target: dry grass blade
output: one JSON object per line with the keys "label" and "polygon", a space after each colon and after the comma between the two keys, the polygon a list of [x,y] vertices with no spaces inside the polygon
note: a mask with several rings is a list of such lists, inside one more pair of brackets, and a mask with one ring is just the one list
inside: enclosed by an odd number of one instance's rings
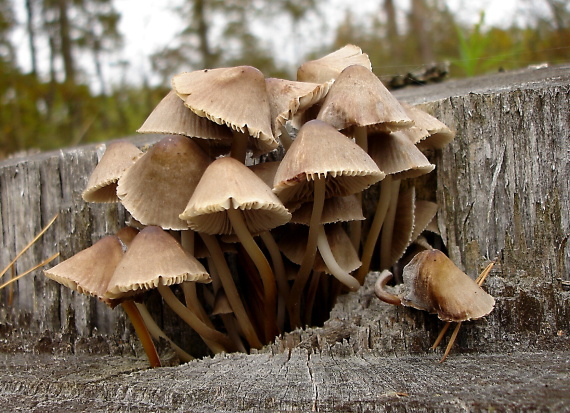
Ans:
{"label": "dry grass blade", "polygon": [[56,214],[40,232],[35,236],[33,240],[24,247],[8,265],[4,268],[0,274],[0,278],[12,267],[17,260],[18,259],[39,239],[55,221],[57,218],[59,214]]}
{"label": "dry grass blade", "polygon": [[5,283],[0,285],[0,290],[11,284],[21,278],[30,273],[47,264],[59,256],[59,252],[58,252],[30,269],[6,282]]}
{"label": "dry grass blade", "polygon": [[[462,323],[458,322],[453,332],[449,342],[447,346],[443,356],[439,362],[442,363],[447,357],[450,352],[453,345],[457,337],[460,327]],[[496,262],[495,260],[490,263],[487,266],[475,281],[480,286],[482,285]],[[442,329],[439,334],[431,348],[433,350],[435,350],[442,340],[449,327],[452,322],[447,322]]]}

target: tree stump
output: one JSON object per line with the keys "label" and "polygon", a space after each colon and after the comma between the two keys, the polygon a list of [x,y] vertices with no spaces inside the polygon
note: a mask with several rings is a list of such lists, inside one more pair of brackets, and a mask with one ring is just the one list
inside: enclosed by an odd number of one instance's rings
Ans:
{"label": "tree stump", "polygon": [[[444,411],[493,409],[555,410],[568,409],[570,338],[570,199],[569,195],[570,157],[570,66],[566,65],[457,80],[398,91],[398,99],[419,105],[457,131],[457,137],[448,147],[433,154],[437,184],[438,222],[451,259],[474,277],[489,260],[499,260],[484,286],[498,301],[495,310],[485,319],[463,324],[455,349],[446,363],[438,365],[439,356],[427,352],[442,324],[435,316],[407,308],[392,307],[376,299],[371,289],[376,275],[371,273],[361,291],[342,296],[324,327],[290,332],[253,355],[232,354],[196,361],[174,368],[144,370],[144,360],[128,357],[129,330],[120,311],[112,311],[97,301],[75,294],[46,279],[39,271],[19,281],[13,292],[2,291],[0,309],[4,374],[0,379],[0,400],[24,407],[80,409],[90,399],[94,410],[117,409],[207,411]],[[60,250],[64,259],[118,228],[126,213],[115,205],[84,204],[79,195],[105,146],[93,145],[5,161],[0,164],[1,260],[6,264],[56,212],[61,213],[54,227],[17,264],[18,273]],[[88,356],[101,351],[128,355],[122,357]],[[48,351],[59,355],[36,354]]]}

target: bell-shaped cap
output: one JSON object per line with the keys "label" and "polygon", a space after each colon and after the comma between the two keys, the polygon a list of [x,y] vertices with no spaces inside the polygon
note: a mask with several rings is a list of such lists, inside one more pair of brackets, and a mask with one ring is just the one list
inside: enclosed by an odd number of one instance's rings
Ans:
{"label": "bell-shaped cap", "polygon": [[384,174],[366,152],[350,139],[329,125],[319,120],[312,120],[303,125],[294,141],[281,162],[275,176],[274,185],[274,191],[286,205],[311,201],[313,196],[314,179],[321,176],[326,178],[326,197],[339,196],[345,196],[358,193],[384,178]]}
{"label": "bell-shaped cap", "polygon": [[291,215],[270,188],[253,172],[249,168],[233,158],[225,157],[216,160],[206,170],[187,205],[184,211],[180,214],[180,218],[188,222],[190,228],[196,231],[211,234],[230,234],[234,232],[227,213],[228,208],[243,210],[244,219],[249,231],[254,234],[262,232],[284,224],[290,220]]}
{"label": "bell-shaped cap", "polygon": [[377,130],[384,130],[389,131],[410,127],[413,123],[402,106],[398,101],[382,83],[378,77],[368,68],[358,65],[353,65],[344,69],[339,75],[330,89],[322,105],[317,118],[329,124],[338,130],[346,130],[352,127],[366,127],[368,131]]}
{"label": "bell-shaped cap", "polygon": [[159,103],[136,132],[143,133],[170,134],[179,135],[209,140],[214,140],[229,146],[231,145],[232,133],[230,129],[197,115],[186,107],[183,102],[174,91],[170,91]]}
{"label": "bell-shaped cap", "polygon": [[117,266],[123,257],[123,247],[120,240],[117,236],[106,236],[98,241],[90,247],[81,251],[68,259],[58,264],[52,268],[44,271],[45,275],[63,285],[80,293],[97,297],[111,306],[115,306],[110,299],[103,297],[113,274]]}
{"label": "bell-shaped cap", "polygon": [[401,179],[414,178],[430,172],[435,168],[435,165],[430,163],[426,157],[406,136],[402,130],[390,133],[376,133],[369,136],[368,141],[368,152],[379,168],[387,174],[393,175],[397,179]]}
{"label": "bell-shaped cap", "polygon": [[[325,200],[321,216],[321,224],[356,221],[365,219],[363,214],[361,202],[355,194],[346,196],[329,198]],[[313,202],[305,202],[298,209],[294,211],[291,221],[293,223],[299,223],[305,225],[309,225],[313,208]]]}
{"label": "bell-shaped cap", "polygon": [[371,63],[367,54],[364,54],[360,48],[351,44],[349,44],[329,54],[318,59],[305,62],[299,68],[297,72],[297,80],[305,82],[324,83],[334,79],[347,67],[351,65],[360,65],[371,70]]}
{"label": "bell-shaped cap", "polygon": [[132,241],[130,246],[117,266],[109,283],[105,296],[109,298],[120,298],[138,294],[162,285],[168,286],[181,283],[185,281],[204,282],[210,282],[209,275],[200,262],[182,248],[180,244],[169,234],[157,226],[148,226],[138,233]]}
{"label": "bell-shaped cap", "polygon": [[278,143],[275,139],[272,132],[270,106],[264,76],[258,69],[250,66],[238,66],[238,67],[207,69],[178,74],[172,80],[172,87],[188,108],[199,116],[207,118],[220,125],[227,125],[233,130],[245,133],[254,138],[253,143],[258,153],[266,153],[278,147]]}
{"label": "bell-shaped cap", "polygon": [[86,188],[81,195],[86,202],[118,202],[119,200],[116,193],[117,183],[119,179],[128,168],[132,166],[135,162],[143,153],[139,148],[130,142],[126,141],[117,141],[109,144],[106,149],[100,161],[93,171],[90,177]]}
{"label": "bell-shaped cap", "polygon": [[266,85],[269,98],[274,137],[279,137],[281,134],[281,128],[288,121],[293,119],[295,115],[300,114],[324,99],[330,88],[333,82],[328,82],[321,84],[315,83],[294,81],[275,78],[266,78]]}
{"label": "bell-shaped cap", "polygon": [[437,313],[440,320],[457,322],[480,318],[486,316],[493,310],[495,302],[494,298],[483,290],[475,281],[462,271],[442,252],[438,250],[432,249],[418,253],[403,269],[404,290],[401,297],[402,304],[432,313]]}
{"label": "bell-shaped cap", "polygon": [[179,215],[184,209],[203,173],[210,162],[210,158],[189,138],[177,135],[168,135],[154,145],[120,178],[117,193],[122,203],[135,219],[144,225],[157,225],[165,229],[181,230],[189,228],[185,221],[180,220]]}
{"label": "bell-shaped cap", "polygon": [[426,148],[441,149],[453,140],[455,136],[455,134],[449,127],[439,120],[421,109],[417,107],[404,104],[404,108],[409,117],[414,121],[414,124],[417,129],[425,131],[427,133],[415,133],[415,143],[421,148]]}

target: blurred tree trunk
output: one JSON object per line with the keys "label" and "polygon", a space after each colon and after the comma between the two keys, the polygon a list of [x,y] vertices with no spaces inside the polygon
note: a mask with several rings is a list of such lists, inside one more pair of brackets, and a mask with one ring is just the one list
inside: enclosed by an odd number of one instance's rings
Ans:
{"label": "blurred tree trunk", "polygon": [[401,60],[401,50],[397,40],[399,35],[398,34],[398,26],[397,22],[395,5],[393,0],[384,0],[384,4],[383,6],[387,21],[386,22],[388,41],[391,56],[393,57],[393,60],[397,62]]}
{"label": "blurred tree trunk", "polygon": [[202,62],[202,66],[207,68],[214,67],[216,59],[216,57],[212,52],[208,36],[208,24],[205,9],[204,0],[193,0],[193,16],[197,27],[196,31],[199,41],[199,48]]}
{"label": "blurred tree trunk", "polygon": [[35,4],[34,0],[26,0],[25,4],[26,10],[26,27],[28,34],[28,39],[30,52],[30,56],[31,70],[32,74],[36,76],[38,73],[37,61],[36,38],[36,33],[34,21],[35,15]]}
{"label": "blurred tree trunk", "polygon": [[410,17],[411,28],[417,41],[417,51],[421,58],[423,63],[429,63],[434,61],[433,46],[431,40],[429,20],[429,10],[426,4],[425,0],[412,0],[412,5]]}

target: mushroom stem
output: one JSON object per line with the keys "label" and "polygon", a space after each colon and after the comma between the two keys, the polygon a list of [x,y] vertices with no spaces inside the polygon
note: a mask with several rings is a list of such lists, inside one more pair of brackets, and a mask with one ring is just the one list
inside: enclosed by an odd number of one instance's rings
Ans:
{"label": "mushroom stem", "polygon": [[272,269],[269,263],[248,229],[243,216],[243,212],[239,209],[229,208],[227,213],[233,228],[241,243],[259,271],[264,290],[264,305],[265,313],[263,317],[265,337],[266,342],[272,341],[278,333],[276,322],[276,309],[277,293],[275,277]]}
{"label": "mushroom stem", "polygon": [[305,304],[306,302],[306,308],[304,316],[305,323],[309,325],[312,323],[313,313],[314,304],[319,285],[320,279],[324,273],[314,270],[313,270],[307,293],[306,299]]}
{"label": "mushroom stem", "polygon": [[352,291],[358,291],[360,284],[356,279],[343,269],[339,265],[333,255],[323,226],[321,223],[318,228],[317,243],[320,254],[323,260],[331,274]]}
{"label": "mushroom stem", "polygon": [[285,125],[281,125],[280,128],[281,134],[279,138],[280,141],[286,153],[288,151],[293,141]]}
{"label": "mushroom stem", "polygon": [[313,208],[311,216],[305,253],[302,260],[301,265],[290,292],[289,301],[289,311],[291,319],[291,327],[294,328],[301,326],[300,307],[302,294],[314,264],[317,248],[318,229],[321,224],[321,216],[325,198],[326,176],[317,176],[314,180],[314,193]]}
{"label": "mushroom stem", "polygon": [[[362,225],[362,221],[351,221],[349,224],[350,234],[350,238],[353,245],[356,251],[359,252],[361,243]],[[354,136],[356,144],[361,147],[364,151],[368,153],[368,147],[367,126],[354,126]],[[362,192],[357,194],[358,201],[362,206]],[[361,283],[363,282],[359,280]]]}
{"label": "mushroom stem", "polygon": [[247,153],[248,137],[247,133],[238,131],[233,131],[233,137],[231,151],[231,157],[237,160],[242,163],[245,163],[246,153]]}
{"label": "mushroom stem", "polygon": [[383,226],[381,237],[380,252],[380,269],[386,269],[391,266],[392,262],[391,261],[392,242],[394,227],[394,223],[396,214],[400,184],[401,180],[399,179],[393,179],[390,188],[390,201]]}
{"label": "mushroom stem", "polygon": [[362,264],[357,273],[357,277],[356,277],[360,284],[363,284],[367,273],[369,272],[372,258],[377,241],[390,203],[391,187],[392,178],[391,175],[387,175],[381,183],[380,186],[380,193],[376,208],[376,211],[372,222],[363,248],[361,260]]}
{"label": "mushroom stem", "polygon": [[229,338],[220,332],[214,329],[209,327],[203,322],[187,307],[182,304],[169,287],[159,283],[158,288],[159,292],[169,307],[192,328],[202,337],[207,345],[215,354],[226,351],[234,351],[235,349],[233,344]]}
{"label": "mushroom stem", "polygon": [[374,286],[374,291],[377,297],[381,300],[387,303],[394,305],[400,305],[401,301],[399,297],[395,295],[388,292],[384,289],[388,281],[392,280],[393,274],[388,270],[383,270],[380,274]]}
{"label": "mushroom stem", "polygon": [[260,234],[262,240],[270,254],[276,279],[278,291],[277,314],[277,322],[279,330],[283,332],[286,315],[286,304],[289,294],[289,287],[282,255],[274,238],[270,231],[265,231]]}
{"label": "mushroom stem", "polygon": [[147,308],[144,304],[134,302],[144,322],[147,327],[149,332],[156,341],[159,341],[161,338],[166,340],[182,362],[189,362],[195,358],[181,348],[168,337],[156,323]]}
{"label": "mushroom stem", "polygon": [[223,287],[229,302],[233,310],[237,320],[244,335],[250,346],[250,347],[260,349],[262,345],[249,318],[239,295],[237,288],[234,283],[233,278],[222,251],[216,238],[209,234],[201,233],[200,234],[215,264]]}
{"label": "mushroom stem", "polygon": [[161,367],[161,363],[155,346],[148,329],[138,309],[132,300],[122,301],[121,305],[130,320],[141,343],[149,361],[150,367],[154,368],[157,367]]}

